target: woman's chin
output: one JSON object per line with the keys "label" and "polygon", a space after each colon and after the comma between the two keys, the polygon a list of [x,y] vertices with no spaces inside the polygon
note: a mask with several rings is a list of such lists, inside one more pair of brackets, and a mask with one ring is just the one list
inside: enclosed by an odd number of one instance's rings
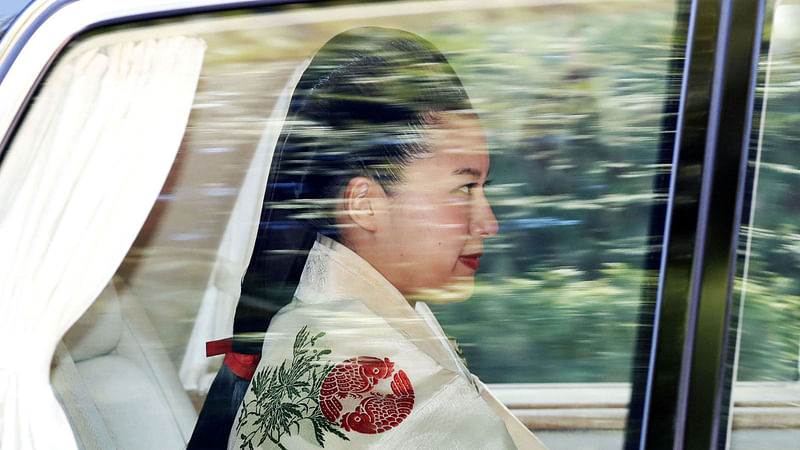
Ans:
{"label": "woman's chin", "polygon": [[451,281],[445,285],[437,288],[423,288],[418,290],[415,294],[408,296],[408,299],[414,301],[423,301],[427,303],[452,303],[466,301],[471,297],[474,291],[474,278],[471,276],[467,277],[459,277]]}

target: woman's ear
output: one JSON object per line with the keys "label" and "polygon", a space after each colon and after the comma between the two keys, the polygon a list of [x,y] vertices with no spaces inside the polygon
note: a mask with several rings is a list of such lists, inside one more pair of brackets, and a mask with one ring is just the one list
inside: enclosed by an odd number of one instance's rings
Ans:
{"label": "woman's ear", "polygon": [[344,211],[346,216],[356,225],[364,230],[373,232],[377,230],[378,224],[378,217],[375,217],[379,207],[379,203],[384,199],[385,193],[379,184],[369,177],[359,176],[351,179],[346,188],[344,194]]}

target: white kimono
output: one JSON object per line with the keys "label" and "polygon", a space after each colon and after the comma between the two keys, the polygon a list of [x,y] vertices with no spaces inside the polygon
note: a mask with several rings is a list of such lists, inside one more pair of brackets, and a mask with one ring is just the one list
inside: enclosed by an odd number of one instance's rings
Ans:
{"label": "white kimono", "polygon": [[311,250],[293,300],[273,318],[264,342],[261,360],[238,412],[229,439],[229,449],[270,448],[300,449],[343,448],[485,449],[545,448],[464,366],[426,305],[419,301],[413,309],[400,292],[366,262],[346,247],[321,235]]}

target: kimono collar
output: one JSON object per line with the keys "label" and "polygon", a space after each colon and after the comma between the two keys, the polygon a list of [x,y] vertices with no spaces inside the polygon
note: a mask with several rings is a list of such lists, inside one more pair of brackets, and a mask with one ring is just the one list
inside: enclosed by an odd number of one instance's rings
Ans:
{"label": "kimono collar", "polygon": [[412,307],[402,294],[370,264],[350,249],[332,239],[322,235],[317,235],[317,239],[309,253],[307,261],[294,296],[303,303],[319,303],[336,300],[358,300],[375,313],[387,321],[390,325],[445,368],[464,375],[471,379],[466,368],[456,354],[430,310],[424,302],[416,302],[416,309]]}

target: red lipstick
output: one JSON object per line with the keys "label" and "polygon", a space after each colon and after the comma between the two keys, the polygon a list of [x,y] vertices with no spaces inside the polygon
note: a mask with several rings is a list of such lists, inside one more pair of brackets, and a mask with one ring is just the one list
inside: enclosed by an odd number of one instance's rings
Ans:
{"label": "red lipstick", "polygon": [[465,265],[475,271],[478,269],[480,264],[479,259],[482,255],[481,253],[475,253],[477,254],[461,255],[458,259]]}

